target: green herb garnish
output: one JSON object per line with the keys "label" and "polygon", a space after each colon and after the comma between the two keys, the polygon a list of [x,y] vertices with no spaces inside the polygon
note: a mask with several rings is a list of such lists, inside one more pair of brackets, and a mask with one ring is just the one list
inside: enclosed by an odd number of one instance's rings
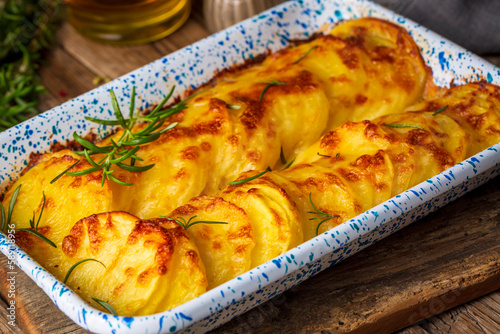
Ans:
{"label": "green herb garnish", "polygon": [[259,102],[261,102],[263,98],[265,93],[269,88],[273,86],[285,85],[288,83],[278,81],[274,79],[273,80],[272,77],[270,81],[265,81],[262,83],[266,83],[268,84],[263,90],[261,93],[259,98]]}
{"label": "green herb garnish", "polygon": [[316,45],[311,48],[303,55],[297,60],[291,64],[297,64],[309,55],[314,49],[318,47],[318,45]]}
{"label": "green herb garnish", "polygon": [[283,170],[286,169],[287,169],[294,163],[295,159],[295,158],[289,162],[283,169]]}
{"label": "green herb garnish", "polygon": [[53,179],[51,180],[50,184],[53,184],[55,182],[64,175],[75,166],[82,160],[77,160],[77,161],[64,170],[63,172]]}
{"label": "green herb garnish", "polygon": [[417,125],[409,124],[391,124],[383,123],[384,126],[395,128],[408,128],[425,129],[422,127]]}
{"label": "green herb garnish", "polygon": [[433,113],[432,116],[434,116],[442,112],[448,108],[448,105],[446,105],[442,107]]}
{"label": "green herb garnish", "polygon": [[20,184],[15,190],[13,193],[9,203],[7,218],[5,216],[5,210],[2,204],[0,202],[1,220],[1,228],[2,232],[4,230],[6,226],[10,225],[11,220],[14,207],[17,200],[18,194],[20,190],[21,186]]}
{"label": "green herb garnish", "polygon": [[63,282],[65,285],[71,274],[76,267],[81,264],[88,261],[93,261],[97,262],[101,264],[106,268],[106,266],[100,261],[92,258],[88,258],[79,261],[72,265],[66,274],[66,275]]}
{"label": "green herb garnish", "polygon": [[57,248],[57,246],[49,239],[43,235],[38,232],[37,231],[25,228],[20,228],[16,230],[18,231],[22,231],[27,232],[34,235],[40,239],[46,242],[51,246],[55,248]]}
{"label": "green herb garnish", "polygon": [[39,101],[38,94],[46,92],[36,72],[42,63],[41,54],[46,49],[55,41],[54,32],[60,20],[61,6],[61,1],[39,0],[7,0],[0,3],[0,131],[7,129],[39,113],[37,106]]}
{"label": "green herb garnish", "polygon": [[114,308],[108,303],[99,299],[93,297],[91,298],[101,306],[106,309],[109,313],[116,316],[118,315]]}
{"label": "green herb garnish", "polygon": [[[38,226],[42,216],[46,202],[46,197],[43,191],[43,200],[41,212],[35,225],[35,212],[33,212],[33,219],[30,220],[29,223],[32,229],[26,228],[19,228],[15,231],[23,231],[34,235],[40,239],[48,243],[51,247],[57,248],[57,246],[49,239],[40,233],[38,231]],[[21,185],[19,185],[14,192],[10,202],[9,208],[9,212],[7,221],[7,225],[11,224],[10,223],[12,212],[14,208],[15,202],[16,202],[18,193],[20,189]],[[3,226],[3,220],[2,222],[2,228]]]}
{"label": "green herb garnish", "polygon": [[[65,174],[69,176],[82,176],[97,171],[102,170],[102,180],[101,185],[103,185],[106,179],[110,180],[124,186],[130,186],[132,183],[123,182],[112,175],[114,171],[110,168],[114,165],[129,172],[144,172],[154,167],[154,164],[143,166],[135,166],[135,162],[141,159],[135,155],[140,150],[141,146],[156,140],[164,133],[177,125],[177,123],[173,123],[159,131],[167,118],[178,113],[187,108],[186,102],[197,95],[207,91],[200,91],[190,96],[184,100],[166,109],[162,109],[168,99],[172,96],[175,86],[174,85],[168,94],[152,112],[146,115],[142,115],[135,111],[135,86],[132,90],[129,112],[129,118],[125,119],[119,107],[118,102],[113,90],[110,90],[110,96],[116,120],[105,120],[88,117],[84,118],[88,120],[102,125],[119,126],[123,129],[123,133],[117,141],[111,140],[112,145],[100,147],[85,139],[74,132],[73,137],[78,143],[84,147],[84,150],[75,152],[77,154],[84,157],[93,166],[85,170],[74,172],[68,172],[70,168],[55,178],[53,182]],[[133,133],[133,127],[140,122],[150,123],[145,128]],[[105,156],[99,161],[95,161],[90,157],[95,154],[104,154]],[[125,164],[124,161],[130,158],[130,164]]]}
{"label": "green herb garnish", "polygon": [[228,224],[227,222],[213,221],[194,221],[192,222],[193,219],[197,217],[197,215],[193,215],[186,223],[186,220],[182,217],[177,217],[178,219],[173,218],[166,216],[160,216],[160,217],[169,219],[174,221],[181,226],[186,230],[193,225],[202,223],[205,224]]}
{"label": "green herb garnish", "polygon": [[44,192],[42,192],[43,197],[43,201],[41,211],[37,221],[35,225],[35,210],[33,210],[33,219],[32,219],[29,221],[31,228],[35,228],[35,231],[37,231],[40,220],[42,216],[46,201],[46,198]]}
{"label": "green herb garnish", "polygon": [[332,215],[324,212],[318,209],[313,202],[311,197],[311,193],[309,193],[309,199],[311,204],[315,210],[315,212],[311,211],[308,211],[308,213],[319,215],[316,217],[308,219],[311,220],[324,219],[317,225],[316,230],[316,235],[318,235],[320,226],[325,222],[333,218],[341,217],[338,215]]}
{"label": "green herb garnish", "polygon": [[331,158],[331,156],[327,155],[321,154],[318,152],[317,151],[317,155],[323,157]]}
{"label": "green herb garnish", "polygon": [[237,185],[245,183],[253,180],[256,179],[265,174],[271,169],[268,167],[269,169],[266,169],[266,170],[251,177],[241,180],[234,181],[230,182],[227,183],[230,185]]}
{"label": "green herb garnish", "polygon": [[284,165],[288,162],[287,161],[284,155],[283,148],[284,147],[281,147],[280,156],[281,163]]}

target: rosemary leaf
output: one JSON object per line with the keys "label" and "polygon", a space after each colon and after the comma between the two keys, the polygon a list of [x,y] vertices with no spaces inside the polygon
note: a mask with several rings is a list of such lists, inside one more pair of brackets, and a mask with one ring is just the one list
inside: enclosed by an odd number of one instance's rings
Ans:
{"label": "rosemary leaf", "polygon": [[55,248],[57,248],[57,246],[49,239],[38,232],[30,229],[24,228],[20,228],[16,230],[19,231],[23,231],[27,232],[36,236],[42,240],[46,242],[51,246]]}
{"label": "rosemary leaf", "polygon": [[121,127],[127,130],[130,130],[127,123],[126,123],[122,113],[118,104],[118,102],[115,94],[112,88],[109,92],[111,97],[111,101],[114,112],[118,122]]}
{"label": "rosemary leaf", "polygon": [[295,158],[289,162],[283,169],[287,169],[294,163],[295,159]]}
{"label": "rosemary leaf", "polygon": [[318,45],[316,45],[311,48],[302,56],[300,58],[291,64],[297,64],[309,55],[314,49],[318,47]]}
{"label": "rosemary leaf", "polygon": [[259,98],[259,102],[262,102],[264,95],[269,88],[273,86],[285,85],[288,83],[278,81],[274,79],[270,78],[272,79],[269,81],[265,81],[262,83],[267,83],[267,85],[263,90],[261,93]]}
{"label": "rosemary leaf", "polygon": [[80,161],[81,160],[77,160],[76,162],[71,165],[60,174],[53,179],[51,180],[50,184],[52,184],[62,177],[64,175],[70,170],[77,165]]}
{"label": "rosemary leaf", "polygon": [[67,172],[66,175],[75,177],[78,176],[83,176],[92,173],[101,169],[103,168],[99,166],[100,167],[93,167],[85,170],[74,172]]}
{"label": "rosemary leaf", "polygon": [[288,162],[287,161],[284,155],[283,151],[283,147],[281,147],[280,156],[281,163],[284,165]]}
{"label": "rosemary leaf", "polygon": [[182,217],[177,217],[178,219],[173,218],[166,216],[160,216],[160,217],[169,219],[174,221],[179,225],[181,226],[186,230],[192,226],[198,224],[202,223],[205,224],[228,224],[227,222],[215,221],[197,221],[191,222],[193,219],[197,217],[197,215],[193,215],[195,216],[190,217],[188,221],[186,223],[186,220]]}
{"label": "rosemary leaf", "polygon": [[64,279],[62,283],[66,284],[71,274],[77,266],[85,262],[89,261],[93,261],[97,262],[101,264],[106,268],[106,267],[101,261],[91,258],[88,258],[81,260],[72,265],[66,274]]}
{"label": "rosemary leaf", "polygon": [[233,182],[228,182],[229,185],[240,185],[258,178],[263,175],[267,173],[270,170],[266,170],[253,176],[242,180],[232,181]]}
{"label": "rosemary leaf", "polygon": [[44,192],[42,192],[43,196],[43,199],[41,211],[36,224],[34,227],[36,232],[38,229],[38,227],[43,213],[46,202],[46,198]]}
{"label": "rosemary leaf", "polygon": [[128,165],[121,163],[117,163],[116,165],[122,169],[132,172],[143,172],[148,170],[154,167],[154,164],[152,164],[145,166],[138,166]]}
{"label": "rosemary leaf", "polygon": [[409,124],[391,124],[383,123],[384,126],[395,128],[408,128],[425,129],[422,127],[417,125]]}
{"label": "rosemary leaf", "polygon": [[104,120],[96,118],[85,116],[84,118],[87,120],[98,124],[111,126],[115,126],[120,124],[119,121],[115,120]]}
{"label": "rosemary leaf", "polygon": [[145,137],[134,139],[127,141],[122,142],[122,145],[129,146],[141,145],[157,140],[161,135],[160,133],[156,133]]}
{"label": "rosemary leaf", "polygon": [[106,177],[108,177],[113,181],[118,184],[125,186],[129,186],[133,185],[133,183],[125,182],[120,180],[116,178],[110,173],[106,175],[108,176]]}
{"label": "rosemary leaf", "polygon": [[6,219],[5,210],[2,204],[0,202],[0,210],[1,224],[0,229],[2,232],[5,228],[6,224]]}
{"label": "rosemary leaf", "polygon": [[127,152],[123,155],[120,157],[116,159],[111,159],[110,162],[112,164],[117,164],[129,158],[139,151],[140,147],[138,145],[131,150]]}
{"label": "rosemary leaf", "polygon": [[318,235],[320,226],[327,221],[333,218],[340,217],[339,215],[332,215],[319,210],[313,202],[311,197],[311,193],[309,193],[309,200],[315,211],[308,211],[308,213],[317,215],[319,216],[311,218],[308,220],[313,220],[324,219],[317,225],[316,230],[316,235]]}
{"label": "rosemary leaf", "polygon": [[93,152],[102,153],[108,153],[112,146],[100,147],[99,147],[87,140],[78,135],[75,131],[73,135],[73,137],[79,144]]}
{"label": "rosemary leaf", "polygon": [[321,153],[317,152],[317,155],[322,157],[331,158],[331,156],[327,155],[319,154]]}
{"label": "rosemary leaf", "polygon": [[321,225],[330,219],[332,218],[327,218],[323,220],[317,225],[315,232],[317,236],[319,233],[319,229]]}
{"label": "rosemary leaf", "polygon": [[11,221],[12,215],[14,208],[21,186],[20,184],[15,190],[12,195],[11,199],[9,203],[8,213],[7,220],[7,226],[9,225]]}
{"label": "rosemary leaf", "polygon": [[99,299],[93,297],[92,299],[96,302],[101,306],[106,309],[109,313],[116,316],[118,315],[114,308],[108,303]]}
{"label": "rosemary leaf", "polygon": [[448,108],[448,105],[446,105],[442,107],[433,113],[432,116],[436,116],[438,114],[442,112]]}

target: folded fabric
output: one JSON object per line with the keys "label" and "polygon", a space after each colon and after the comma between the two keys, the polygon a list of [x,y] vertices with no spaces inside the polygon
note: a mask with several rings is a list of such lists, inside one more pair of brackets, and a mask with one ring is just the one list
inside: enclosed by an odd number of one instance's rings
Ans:
{"label": "folded fabric", "polygon": [[434,0],[373,0],[376,2],[387,7],[392,10],[417,22],[443,36],[473,52],[482,55],[489,54],[500,53],[500,4],[500,0],[442,0],[438,1]]}

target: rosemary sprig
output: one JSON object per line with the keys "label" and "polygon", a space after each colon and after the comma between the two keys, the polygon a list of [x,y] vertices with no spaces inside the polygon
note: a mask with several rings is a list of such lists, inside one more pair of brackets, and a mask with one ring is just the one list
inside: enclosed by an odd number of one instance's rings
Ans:
{"label": "rosemary sprig", "polygon": [[432,116],[436,116],[438,114],[442,112],[448,108],[448,105],[446,105],[442,107],[435,111],[432,115]]}
{"label": "rosemary sprig", "polygon": [[34,235],[40,239],[46,242],[51,246],[55,248],[57,248],[57,246],[49,239],[40,233],[34,230],[25,228],[20,228],[16,230],[18,231],[22,231],[27,232]]}
{"label": "rosemary sprig", "polygon": [[288,83],[278,81],[274,79],[270,78],[272,79],[269,81],[265,81],[262,83],[267,83],[267,85],[263,90],[260,95],[259,100],[259,102],[261,102],[264,96],[264,95],[269,88],[273,86],[285,85]]}
{"label": "rosemary sprig", "polygon": [[289,162],[283,169],[283,170],[286,169],[287,169],[294,163],[295,159],[295,158]]}
{"label": "rosemary sprig", "polygon": [[17,200],[18,194],[20,190],[21,186],[20,184],[15,190],[12,195],[9,204],[7,218],[5,216],[5,210],[2,204],[0,202],[1,220],[1,229],[2,231],[6,228],[5,227],[10,225],[11,220],[14,207]]}
{"label": "rosemary sprig", "polygon": [[297,60],[291,64],[297,64],[309,55],[314,49],[318,47],[318,45],[316,45],[311,48],[303,55]]}
{"label": "rosemary sprig", "polygon": [[[332,156],[321,154],[318,152],[317,151],[317,155],[322,157],[331,158],[332,158]],[[337,153],[335,157],[335,158],[339,158],[340,157],[340,153]]]}
{"label": "rosemary sprig", "polygon": [[242,180],[232,181],[233,182],[228,182],[229,185],[240,185],[258,178],[263,175],[270,171],[270,168],[268,167],[269,169],[264,170],[264,171],[253,176]]}
{"label": "rosemary sprig", "polygon": [[8,0],[0,2],[0,131],[7,129],[40,112],[36,107],[38,103],[38,94],[45,92],[45,88],[41,85],[39,77],[36,72],[42,63],[41,54],[43,50],[48,48],[55,39],[53,33],[59,23],[61,15],[61,1],[41,0]]}
{"label": "rosemary sprig", "polygon": [[91,258],[88,258],[81,260],[72,265],[66,274],[64,279],[63,283],[66,284],[71,274],[76,267],[81,264],[88,261],[93,261],[97,262],[101,264],[106,268],[106,267],[101,261]]}
{"label": "rosemary sprig", "polygon": [[42,216],[46,201],[46,198],[44,192],[42,192],[43,197],[43,201],[41,211],[37,221],[35,225],[35,210],[33,210],[33,219],[32,219],[29,221],[31,228],[34,228],[36,232],[37,231],[40,220]]}
{"label": "rosemary sprig", "polygon": [[283,148],[284,147],[281,147],[280,154],[280,159],[282,164],[284,165],[288,162],[287,161],[284,155]]}
{"label": "rosemary sprig", "polygon": [[320,226],[327,221],[333,218],[341,217],[338,215],[332,215],[324,212],[318,209],[313,202],[311,197],[311,193],[309,193],[309,199],[311,204],[315,210],[315,212],[313,211],[308,211],[308,213],[309,213],[317,215],[317,217],[312,218],[308,219],[311,220],[324,219],[317,225],[316,230],[316,235],[318,235]]}
{"label": "rosemary sprig", "polygon": [[395,128],[408,128],[425,129],[422,127],[417,125],[409,124],[391,124],[383,123],[384,126]]}
{"label": "rosemary sprig", "polygon": [[106,309],[109,313],[116,316],[118,315],[115,309],[108,303],[99,299],[93,297],[91,298],[101,306]]}
{"label": "rosemary sprig", "polygon": [[[168,99],[172,96],[175,88],[175,85],[157,107],[151,113],[144,115],[139,114],[135,109],[135,86],[132,90],[129,112],[129,118],[126,120],[121,111],[114,91],[110,90],[111,103],[115,114],[116,120],[105,120],[88,117],[84,118],[88,120],[102,125],[119,126],[123,129],[123,133],[117,141],[111,140],[112,145],[104,146],[100,147],[85,139],[74,132],[73,137],[78,143],[84,147],[84,150],[75,152],[77,154],[85,157],[92,167],[81,171],[73,172],[69,172],[69,168],[55,178],[53,182],[65,174],[69,176],[82,176],[97,171],[102,170],[102,180],[101,185],[104,185],[105,180],[107,179],[124,186],[129,186],[133,184],[118,179],[112,174],[115,170],[111,169],[113,165],[130,172],[144,172],[154,167],[154,164],[143,166],[135,166],[135,161],[140,159],[136,154],[140,149],[142,145],[152,142],[158,139],[162,134],[176,126],[179,123],[173,123],[159,131],[165,122],[166,118],[178,113],[187,108],[187,101],[199,94],[206,92],[206,90],[197,92],[180,102],[166,109],[162,109]],[[140,122],[150,123],[144,128],[136,132],[133,132],[133,127]],[[93,160],[91,156],[96,154],[104,154],[104,157],[98,161]],[[126,159],[130,159],[130,164],[123,163]]]}
{"label": "rosemary sprig", "polygon": [[197,215],[193,215],[195,216],[190,217],[188,221],[186,223],[186,220],[182,217],[177,217],[178,219],[173,218],[166,216],[160,216],[160,217],[169,219],[174,221],[181,226],[186,230],[193,225],[202,223],[205,224],[228,224],[227,222],[213,221],[204,221],[202,220],[198,221],[194,221],[192,222],[193,219],[197,217]]}
{"label": "rosemary sprig", "polygon": [[70,170],[78,164],[81,160],[77,160],[77,161],[64,170],[64,171],[53,179],[51,180],[50,184],[53,184],[55,182],[64,175]]}
{"label": "rosemary sprig", "polygon": [[[57,248],[57,246],[49,239],[40,233],[38,231],[38,226],[42,216],[46,202],[46,197],[43,191],[43,200],[41,212],[35,225],[35,212],[33,212],[33,219],[29,221],[31,229],[27,228],[19,228],[15,231],[23,231],[34,235],[40,239],[48,243],[51,247]],[[7,225],[9,225],[14,207],[21,185],[19,185],[14,192],[9,205],[9,211],[7,221]],[[4,222],[2,219],[2,227],[4,226]],[[3,220],[3,214],[2,217]]]}

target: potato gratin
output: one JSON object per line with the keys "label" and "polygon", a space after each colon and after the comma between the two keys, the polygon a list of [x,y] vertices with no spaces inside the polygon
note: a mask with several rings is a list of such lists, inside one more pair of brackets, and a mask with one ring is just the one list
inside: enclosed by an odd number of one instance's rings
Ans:
{"label": "potato gratin", "polygon": [[[468,157],[500,141],[500,88],[483,81],[445,89],[434,87],[430,70],[426,67],[412,38],[400,27],[378,19],[364,18],[340,24],[328,34],[272,54],[252,66],[220,74],[187,101],[184,110],[166,119],[163,129],[175,122],[179,123],[135,152],[137,167],[153,165],[148,171],[136,172],[113,167],[113,176],[128,186],[113,182],[100,170],[81,176],[64,175],[54,182],[50,182],[70,167],[72,173],[95,167],[90,161],[67,149],[38,156],[6,193],[2,204],[7,211],[15,190],[19,189],[11,221],[20,229],[15,240],[21,248],[95,307],[102,308],[104,300],[121,316],[148,315],[173,308],[263,263],[448,168]],[[113,145],[123,133],[123,129],[95,145],[102,147]],[[34,231],[53,242],[56,248],[27,230]],[[133,131],[142,131],[147,125],[139,123]]]}

